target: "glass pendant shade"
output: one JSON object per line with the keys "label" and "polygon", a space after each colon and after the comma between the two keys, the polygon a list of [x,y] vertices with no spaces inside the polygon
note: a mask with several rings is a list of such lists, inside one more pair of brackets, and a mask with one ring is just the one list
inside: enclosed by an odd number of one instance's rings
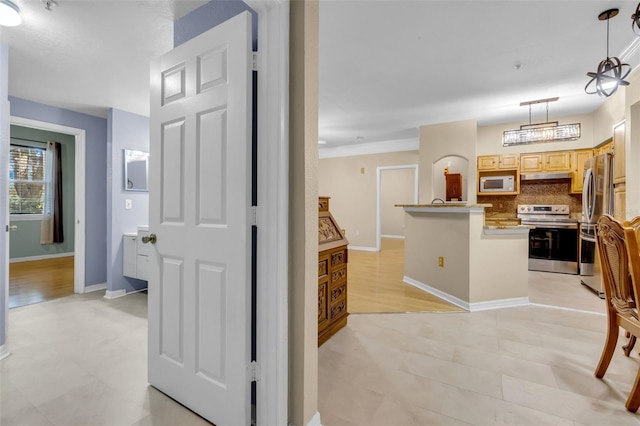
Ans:
{"label": "glass pendant shade", "polygon": [[20,9],[12,1],[8,0],[0,0],[0,26],[16,26],[21,24],[22,20],[20,13]]}

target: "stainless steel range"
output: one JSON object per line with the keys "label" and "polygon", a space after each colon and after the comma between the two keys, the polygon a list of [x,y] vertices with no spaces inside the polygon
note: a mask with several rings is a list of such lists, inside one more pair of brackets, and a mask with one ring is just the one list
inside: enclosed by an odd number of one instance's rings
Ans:
{"label": "stainless steel range", "polygon": [[578,259],[578,249],[579,245],[578,232],[578,221],[570,217],[570,209],[568,205],[517,205],[517,217],[521,219],[521,224],[533,226],[529,233],[529,270],[575,274],[579,274]]}

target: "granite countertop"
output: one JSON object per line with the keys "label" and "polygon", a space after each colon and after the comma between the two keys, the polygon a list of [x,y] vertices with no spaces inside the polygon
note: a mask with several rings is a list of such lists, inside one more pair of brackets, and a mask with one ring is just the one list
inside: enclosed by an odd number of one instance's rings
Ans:
{"label": "granite countertop", "polygon": [[444,203],[418,204],[396,204],[395,207],[410,207],[419,208],[423,207],[436,208],[448,208],[457,207],[480,208],[478,207],[487,208],[492,207],[492,204],[474,204],[462,202],[446,202]]}

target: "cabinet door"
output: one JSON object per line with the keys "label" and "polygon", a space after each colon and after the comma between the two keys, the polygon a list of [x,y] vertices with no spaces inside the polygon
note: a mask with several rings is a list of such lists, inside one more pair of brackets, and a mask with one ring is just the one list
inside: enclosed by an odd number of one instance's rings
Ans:
{"label": "cabinet door", "polygon": [[613,216],[620,221],[626,221],[626,184],[617,184],[614,189],[614,212]]}
{"label": "cabinet door", "polygon": [[625,160],[625,123],[623,122],[614,127],[613,142],[613,151],[614,155],[613,162],[613,184],[624,183],[626,179]]}
{"label": "cabinet door", "polygon": [[556,152],[549,152],[545,153],[544,158],[545,160],[543,168],[546,171],[552,172],[561,171],[571,171],[571,151],[558,151]]}
{"label": "cabinet door", "polygon": [[524,154],[520,156],[520,172],[522,173],[541,172],[543,169],[543,154],[539,153],[535,154]]}
{"label": "cabinet door", "polygon": [[483,171],[488,171],[497,170],[499,166],[499,155],[491,155],[489,156],[478,156],[478,170]]}
{"label": "cabinet door", "polygon": [[593,151],[592,149],[586,149],[580,150],[573,151],[572,170],[572,178],[571,193],[582,193],[584,180],[584,165],[587,160],[592,157]]}
{"label": "cabinet door", "polygon": [[136,236],[125,235],[123,238],[123,275],[129,277],[136,278]]}
{"label": "cabinet door", "polygon": [[517,154],[512,154],[510,155],[504,155],[500,156],[499,161],[499,166],[498,164],[499,169],[517,169],[519,165],[520,156]]}

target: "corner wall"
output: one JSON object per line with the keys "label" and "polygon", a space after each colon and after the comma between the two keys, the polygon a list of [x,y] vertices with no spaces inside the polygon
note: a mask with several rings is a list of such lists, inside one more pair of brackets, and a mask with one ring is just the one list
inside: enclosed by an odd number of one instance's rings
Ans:
{"label": "corner wall", "polygon": [[[149,211],[149,192],[124,191],[124,149],[149,152],[149,118],[115,109],[111,109],[108,116],[107,157],[108,182],[107,187],[107,209],[108,213],[107,233],[107,291],[112,292],[122,290],[129,292],[146,288],[148,282],[123,276],[123,234],[128,232],[135,233],[138,225],[148,225]],[[132,209],[126,209],[124,203],[127,199],[132,201]]]}
{"label": "corner wall", "polygon": [[[468,171],[462,175],[469,182],[474,182],[476,178],[477,163],[476,158],[476,150],[478,134],[477,120],[470,120],[424,126],[420,127],[419,198],[420,203],[428,203],[435,197],[434,192],[433,172],[434,164],[439,160],[448,156],[457,156],[468,160]],[[462,197],[472,204],[476,203],[476,191],[468,190]]]}
{"label": "corner wall", "polygon": [[297,426],[307,425],[312,419],[317,419],[318,405],[318,354],[317,341],[318,325],[317,318],[318,296],[317,276],[318,250],[318,57],[319,4],[317,0],[290,2],[289,102],[289,186],[289,361],[288,412],[289,422]]}

